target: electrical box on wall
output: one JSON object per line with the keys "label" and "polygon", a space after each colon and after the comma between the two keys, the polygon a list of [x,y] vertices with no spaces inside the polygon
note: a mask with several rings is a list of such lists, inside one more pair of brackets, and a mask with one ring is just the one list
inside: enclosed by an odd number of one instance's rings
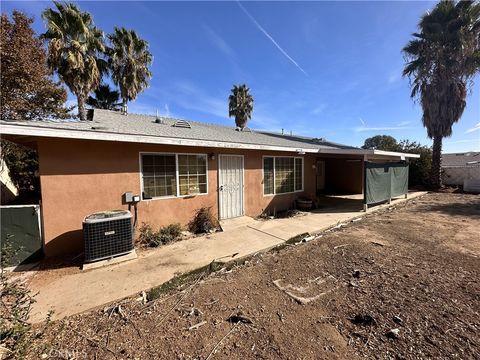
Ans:
{"label": "electrical box on wall", "polygon": [[140,200],[140,196],[138,195],[133,195],[133,193],[131,192],[125,192],[122,197],[122,203],[125,204],[134,204],[139,202]]}
{"label": "electrical box on wall", "polygon": [[133,202],[133,193],[131,192],[125,192],[123,195],[123,199],[122,199],[124,204],[128,204]]}

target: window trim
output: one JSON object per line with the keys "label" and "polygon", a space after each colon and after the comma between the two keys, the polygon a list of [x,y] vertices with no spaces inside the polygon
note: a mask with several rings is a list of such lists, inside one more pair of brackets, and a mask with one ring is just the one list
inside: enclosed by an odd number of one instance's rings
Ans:
{"label": "window trim", "polygon": [[[188,198],[198,196],[204,196],[209,194],[209,179],[208,154],[204,153],[191,153],[183,152],[179,153],[173,152],[139,152],[139,168],[140,194],[141,201],[163,200],[167,199],[184,198]],[[143,155],[175,155],[175,163],[176,191],[176,195],[163,196],[157,197],[148,198],[144,198],[144,192],[143,169]],[[206,193],[201,193],[185,195],[179,195],[180,191],[179,178],[179,169],[178,156],[181,155],[200,155],[205,156],[206,164]]]}
{"label": "window trim", "polygon": [[[264,197],[268,197],[277,196],[288,194],[299,193],[304,191],[304,176],[305,158],[298,156],[283,156],[267,155],[263,155],[262,158],[262,193]],[[291,192],[279,193],[277,195],[275,185],[276,171],[275,158],[294,158],[294,174],[295,172],[295,159],[302,159],[302,167],[301,171],[302,175],[302,186],[300,190],[295,190],[295,178],[294,181],[294,191]],[[265,186],[264,182],[265,178],[264,169],[264,158],[274,158],[273,165],[273,182],[274,180],[273,193],[271,194],[265,194]]]}

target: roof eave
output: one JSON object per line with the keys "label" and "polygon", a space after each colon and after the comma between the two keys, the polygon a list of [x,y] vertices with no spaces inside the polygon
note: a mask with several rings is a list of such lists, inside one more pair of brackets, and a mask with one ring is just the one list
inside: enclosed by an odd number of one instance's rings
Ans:
{"label": "roof eave", "polygon": [[317,153],[318,149],[309,149],[294,147],[253,144],[218,141],[194,139],[168,137],[133,134],[125,134],[96,131],[90,131],[71,129],[65,130],[63,129],[10,124],[2,124],[0,133],[8,135],[29,136],[56,138],[92,140],[121,142],[142,143],[166,145],[171,145],[220,148],[232,148],[254,150],[263,150],[293,152],[304,153]]}
{"label": "roof eave", "polygon": [[141,143],[201,147],[224,148],[230,148],[254,150],[262,150],[307,153],[341,154],[350,155],[373,155],[394,157],[398,157],[402,160],[406,158],[419,158],[418,154],[411,154],[376,150],[354,149],[342,149],[304,148],[255,144],[240,143],[219,141],[192,139],[168,137],[134,134],[125,134],[97,131],[91,131],[71,129],[63,129],[4,123],[1,126],[1,133],[11,135],[74,139],[106,141]]}

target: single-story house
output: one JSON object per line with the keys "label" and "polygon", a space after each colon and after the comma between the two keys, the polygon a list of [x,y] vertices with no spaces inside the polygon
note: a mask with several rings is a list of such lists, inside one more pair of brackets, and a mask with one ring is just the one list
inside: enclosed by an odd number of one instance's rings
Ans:
{"label": "single-story house", "polygon": [[474,180],[480,181],[480,152],[475,152],[471,152],[442,154],[442,180],[445,185],[460,186],[464,186],[465,181]]}
{"label": "single-story house", "polygon": [[211,207],[221,220],[244,215],[253,216],[289,208],[298,197],[315,197],[318,192],[362,193],[364,188],[364,163],[406,160],[417,155],[375,150],[366,150],[331,142],[321,139],[251,130],[169,118],[131,114],[126,115],[106,110],[94,110],[90,115],[91,121],[0,122],[2,136],[6,139],[36,148],[39,155],[39,169],[41,188],[41,214],[45,255],[50,256],[81,252],[83,248],[82,223],[85,216],[98,211],[128,208],[122,200],[123,193],[130,192],[141,197],[138,206],[138,224],[145,222],[155,227],[177,222],[187,224],[199,207]]}
{"label": "single-story house", "polygon": [[476,151],[469,151],[471,152],[444,154],[442,154],[442,180],[445,185],[458,186],[463,186],[466,191],[470,191],[470,188],[478,190],[479,185],[480,187],[480,152]]}

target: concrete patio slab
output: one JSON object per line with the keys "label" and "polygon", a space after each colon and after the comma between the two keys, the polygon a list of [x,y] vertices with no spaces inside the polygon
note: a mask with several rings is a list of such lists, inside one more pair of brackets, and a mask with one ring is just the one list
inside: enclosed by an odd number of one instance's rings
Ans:
{"label": "concrete patio slab", "polygon": [[[38,292],[29,320],[34,323],[43,321],[50,310],[54,310],[53,319],[58,319],[88,310],[160,285],[178,275],[203,267],[214,261],[229,261],[270,249],[299,234],[307,232],[314,233],[366,214],[362,212],[349,210],[343,212],[337,208],[333,211],[325,208],[312,213],[292,218],[259,221],[251,218],[238,220],[237,224],[231,226],[229,230],[205,236],[193,238],[138,254],[138,259],[101,268],[82,271],[58,277],[51,281],[45,281],[46,274],[40,270],[32,279],[29,286],[34,293]],[[425,194],[424,192],[409,193],[409,199]],[[371,211],[378,210],[390,205],[375,206]],[[393,205],[406,200],[405,199],[392,200]]]}
{"label": "concrete patio slab", "polygon": [[221,220],[220,223],[221,226],[223,231],[228,231],[241,227],[247,226],[255,223],[257,221],[253,218],[248,216],[240,216],[242,217],[238,217],[230,219],[225,220]]}

